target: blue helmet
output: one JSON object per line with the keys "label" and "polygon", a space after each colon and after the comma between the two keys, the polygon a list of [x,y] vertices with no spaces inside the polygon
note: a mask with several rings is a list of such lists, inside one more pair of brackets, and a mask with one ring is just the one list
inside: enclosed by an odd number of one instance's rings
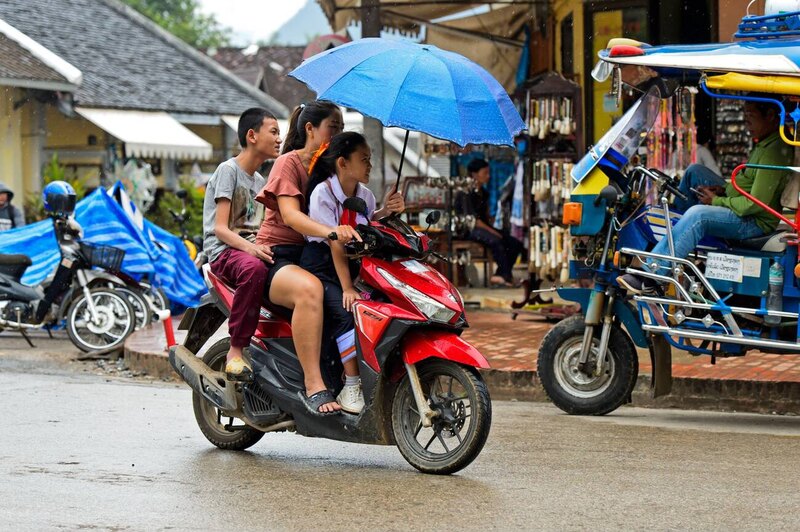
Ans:
{"label": "blue helmet", "polygon": [[45,211],[51,216],[62,217],[68,217],[74,212],[76,201],[76,195],[74,189],[69,183],[62,181],[53,181],[45,186],[42,192],[43,203]]}

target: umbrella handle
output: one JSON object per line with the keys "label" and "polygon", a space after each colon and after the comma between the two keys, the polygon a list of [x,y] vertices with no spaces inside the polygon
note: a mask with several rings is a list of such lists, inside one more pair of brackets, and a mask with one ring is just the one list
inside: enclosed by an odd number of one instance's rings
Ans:
{"label": "umbrella handle", "polygon": [[410,133],[410,131],[406,130],[404,141],[403,148],[401,152],[401,156],[399,165],[397,179],[394,186],[394,191],[395,193],[399,191],[399,185],[401,181],[402,171],[405,158],[405,155]]}

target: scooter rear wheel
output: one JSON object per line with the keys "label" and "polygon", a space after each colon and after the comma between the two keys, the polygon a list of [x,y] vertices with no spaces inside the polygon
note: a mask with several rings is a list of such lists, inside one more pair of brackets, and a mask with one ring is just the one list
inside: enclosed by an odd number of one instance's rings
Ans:
{"label": "scooter rear wheel", "polygon": [[[248,426],[239,426],[232,430],[225,427],[233,425],[235,418],[231,417],[225,417],[222,412],[199,394],[194,391],[193,396],[193,407],[196,420],[201,431],[208,441],[221,449],[239,451],[247,449],[259,441],[265,433]],[[216,371],[224,371],[226,356],[230,346],[229,338],[225,338],[212,345],[204,356],[203,361],[212,369]]]}
{"label": "scooter rear wheel", "polygon": [[395,392],[392,409],[392,424],[396,443],[402,455],[412,466],[425,473],[438,474],[449,474],[459,471],[471,463],[481,451],[487,439],[491,423],[491,403],[488,390],[480,375],[452,362],[434,359],[419,363],[417,368],[423,391],[429,406],[439,414],[433,420],[433,427],[423,428],[408,376],[403,379]]}

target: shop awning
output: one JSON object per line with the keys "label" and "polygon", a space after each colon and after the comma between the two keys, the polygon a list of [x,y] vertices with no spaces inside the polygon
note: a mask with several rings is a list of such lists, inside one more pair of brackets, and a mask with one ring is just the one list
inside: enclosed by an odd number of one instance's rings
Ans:
{"label": "shop awning", "polygon": [[212,155],[212,146],[165,112],[156,112],[75,107],[76,112],[114,137],[125,143],[127,156],[178,159],[210,159]]}
{"label": "shop awning", "polygon": [[[533,22],[535,17],[534,6],[539,2],[535,0],[504,0],[488,4],[467,2],[402,0],[380,0],[381,25],[385,29],[418,35],[421,27],[425,26],[425,42],[460,53],[486,68],[508,91],[514,91],[516,70],[524,42],[522,33],[525,25]],[[339,31],[351,23],[360,19],[362,0],[318,0],[334,30]],[[482,7],[471,15],[469,9]],[[465,15],[450,18],[458,14]]]}

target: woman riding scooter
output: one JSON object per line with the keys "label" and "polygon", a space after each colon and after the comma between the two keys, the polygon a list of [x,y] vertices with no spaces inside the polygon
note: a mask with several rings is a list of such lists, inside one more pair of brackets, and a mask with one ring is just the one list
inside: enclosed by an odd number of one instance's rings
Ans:
{"label": "woman riding scooter", "polygon": [[341,409],[323,379],[320,367],[320,356],[323,320],[323,288],[319,279],[299,266],[306,236],[326,238],[333,232],[339,241],[345,243],[353,239],[361,240],[355,229],[347,225],[331,227],[316,222],[308,217],[306,192],[312,159],[321,146],[343,130],[343,118],[338,106],[330,102],[314,101],[295,108],[291,117],[281,156],[276,160],[266,185],[256,199],[267,206],[265,217],[257,236],[257,244],[270,246],[274,255],[274,264],[270,266],[267,281],[270,302],[293,310],[292,329],[297,354],[303,369],[306,390],[303,399],[308,409],[316,415],[328,415]]}

